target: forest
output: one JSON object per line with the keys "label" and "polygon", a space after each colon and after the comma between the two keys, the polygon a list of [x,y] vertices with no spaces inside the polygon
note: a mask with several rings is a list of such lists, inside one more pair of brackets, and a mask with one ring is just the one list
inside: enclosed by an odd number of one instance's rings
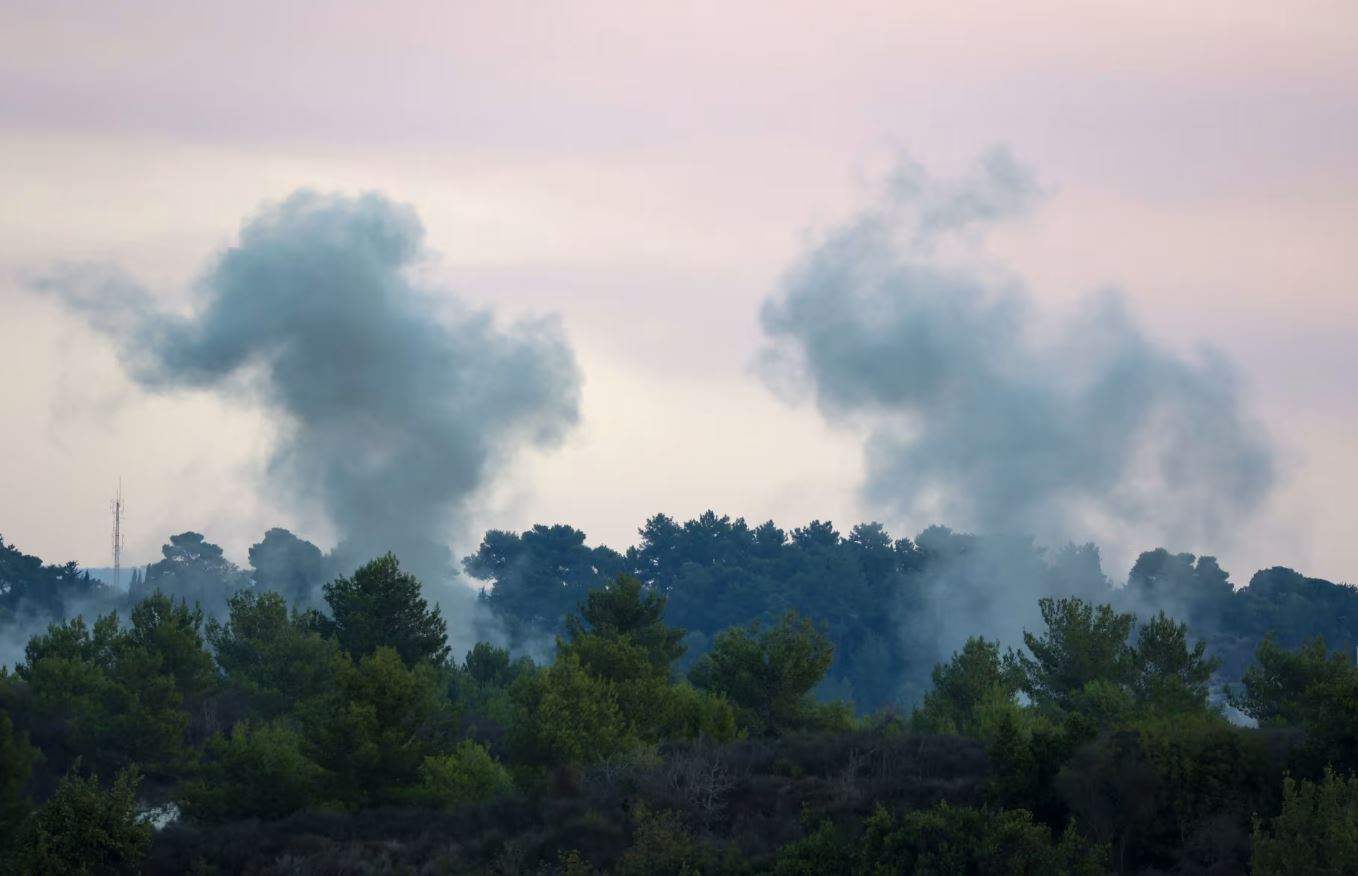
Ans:
{"label": "forest", "polygon": [[683,523],[659,514],[644,522],[637,546],[615,552],[567,524],[487,533],[444,591],[410,573],[395,555],[356,558],[342,546],[328,553],[282,528],[267,531],[240,568],[201,533],[173,534],[156,562],[134,571],[126,591],[105,585],[74,564],[49,564],[0,539],[0,867],[24,873],[405,873],[572,874],[1358,873],[1358,590],[1277,566],[1237,586],[1212,557],[1152,550],[1138,556],[1124,580],[1110,579],[1093,544],[1046,551],[1030,541],[929,528],[908,540],[870,522],[842,533],[823,520],[790,531],[709,513]]}

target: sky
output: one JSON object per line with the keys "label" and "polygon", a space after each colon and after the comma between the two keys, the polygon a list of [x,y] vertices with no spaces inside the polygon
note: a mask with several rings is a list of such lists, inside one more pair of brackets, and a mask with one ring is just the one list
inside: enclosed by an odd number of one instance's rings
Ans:
{"label": "sky", "polygon": [[[864,426],[771,391],[759,372],[760,310],[818,234],[855,214],[902,153],[944,178],[999,144],[1035,175],[1043,195],[1028,217],[995,230],[988,245],[1042,307],[1059,314],[1098,289],[1117,288],[1147,333],[1178,351],[1212,346],[1236,365],[1242,398],[1277,450],[1278,484],[1260,511],[1216,543],[1164,546],[1219,556],[1238,584],[1260,567],[1283,564],[1338,581],[1358,578],[1358,392],[1358,51],[1358,7],[1351,2],[601,3],[81,3],[8,1],[0,9],[0,352],[4,410],[0,441],[0,535],[45,560],[109,563],[109,499],[122,478],[129,559],[151,561],[170,532],[201,530],[239,561],[269,526],[284,525],[328,547],[334,523],[269,488],[268,460],[280,427],[270,410],[231,393],[147,388],[125,375],[112,342],[28,282],[58,262],[117,263],[171,309],[189,308],[192,283],[256,210],[303,187],[352,194],[376,190],[418,212],[432,257],[418,267],[425,283],[508,319],[557,313],[583,378],[579,422],[560,445],[527,450],[507,463],[447,538],[464,554],[484,529],[568,521],[615,548],[633,543],[642,520],[660,510],[683,519],[706,509],[794,526],[819,517],[842,525],[879,518],[901,536],[943,520],[911,519],[862,491]],[[1129,530],[1105,548],[1109,573],[1120,577],[1148,534]]]}

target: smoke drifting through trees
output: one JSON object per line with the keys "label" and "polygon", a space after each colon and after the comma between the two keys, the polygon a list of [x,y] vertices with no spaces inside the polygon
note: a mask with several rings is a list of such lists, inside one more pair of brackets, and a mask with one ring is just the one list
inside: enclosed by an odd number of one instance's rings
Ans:
{"label": "smoke drifting through trees", "polygon": [[766,353],[767,374],[776,385],[808,384],[826,418],[867,422],[865,496],[881,508],[913,521],[936,520],[982,532],[1035,535],[1043,544],[1096,540],[1108,547],[1134,532],[1139,539],[1221,546],[1233,525],[1259,507],[1274,482],[1272,450],[1240,405],[1230,364],[1210,352],[1188,360],[1161,346],[1136,325],[1116,294],[1106,292],[1085,303],[1076,316],[1052,331],[1020,282],[980,255],[980,245],[989,226],[1024,214],[1038,193],[1033,180],[1006,153],[986,155],[973,178],[951,183],[932,180],[915,166],[904,166],[879,202],[828,234],[790,272],[781,291],[764,303],[762,321],[771,343]]}
{"label": "smoke drifting through trees", "polygon": [[298,505],[319,501],[341,534],[340,553],[358,562],[391,550],[424,579],[439,582],[450,574],[449,536],[465,522],[460,515],[501,460],[526,445],[553,445],[577,420],[580,378],[573,355],[554,319],[537,319],[500,327],[491,315],[419,286],[408,273],[423,258],[423,228],[413,209],[375,194],[354,198],[300,191],[280,203],[266,206],[244,224],[237,244],[216,257],[198,281],[198,309],[188,318],[165,312],[142,287],[115,270],[77,267],[54,272],[40,283],[118,342],[126,371],[144,387],[163,390],[198,388],[227,392],[244,380],[253,395],[285,420],[272,461],[270,483]]}
{"label": "smoke drifting through trees", "polygon": [[[763,309],[769,378],[809,388],[826,416],[868,423],[866,497],[892,514],[920,523],[939,521],[987,535],[979,540],[928,530],[919,544],[932,558],[907,601],[875,606],[917,657],[916,676],[977,632],[1010,644],[1037,621],[1037,596],[1106,589],[1095,548],[1070,548],[1040,560],[1034,545],[1092,540],[1126,553],[1134,537],[1183,547],[1222,546],[1232,525],[1258,507],[1273,483],[1272,451],[1242,411],[1228,364],[1213,356],[1185,360],[1144,335],[1111,293],[1090,301],[1076,317],[1050,332],[1022,285],[979,252],[987,228],[1028,211],[1039,191],[1026,171],[997,151],[967,180],[940,183],[911,165],[896,173],[882,200],[830,233],[806,255]],[[441,588],[453,565],[445,543],[467,521],[461,513],[500,461],[520,447],[555,443],[577,417],[580,378],[572,354],[552,320],[497,327],[490,316],[432,296],[408,276],[422,256],[422,229],[412,210],[373,195],[353,199],[302,191],[248,220],[237,245],[217,257],[199,280],[199,308],[187,319],[162,310],[148,293],[114,270],[65,269],[42,284],[120,343],[122,360],[134,379],[150,388],[250,389],[285,420],[270,479],[297,504],[320,500],[343,539],[323,566],[278,587],[303,603],[319,598],[296,587],[346,572],[391,549],[439,595],[457,643],[493,636],[497,619],[558,618],[574,606],[583,577],[563,588],[554,567],[532,594],[537,607],[488,615],[463,587]],[[281,567],[319,565],[314,545],[301,557],[276,538]],[[612,565],[592,556],[581,560],[587,578]]]}

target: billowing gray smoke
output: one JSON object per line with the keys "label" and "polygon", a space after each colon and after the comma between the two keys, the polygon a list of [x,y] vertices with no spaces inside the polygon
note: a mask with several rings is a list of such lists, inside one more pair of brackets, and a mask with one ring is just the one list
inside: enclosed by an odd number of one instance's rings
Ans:
{"label": "billowing gray smoke", "polygon": [[1130,529],[1138,539],[1171,537],[1173,545],[1219,544],[1233,523],[1257,507],[1274,482],[1270,445],[1240,409],[1230,366],[1211,352],[1185,359],[1152,340],[1134,323],[1115,294],[1101,293],[1063,323],[1046,319],[1019,281],[980,255],[983,233],[992,223],[1024,214],[1039,194],[1029,175],[1001,150],[986,156],[971,179],[942,184],[907,165],[894,179],[882,201],[823,237],[788,275],[781,291],[764,304],[762,322],[771,341],[767,362],[773,380],[809,383],[826,418],[867,424],[866,496],[889,512],[917,523],[936,521],[987,532],[1034,535],[1047,544],[1093,539],[1116,545]]}
{"label": "billowing gray smoke", "polygon": [[470,500],[508,453],[527,444],[555,443],[577,419],[580,374],[556,321],[539,319],[501,328],[486,314],[419,287],[409,273],[423,255],[423,229],[413,209],[375,194],[354,198],[301,191],[247,220],[236,245],[221,254],[200,279],[198,310],[187,318],[164,312],[146,292],[115,272],[67,268],[41,283],[119,341],[122,361],[132,376],[145,387],[234,389],[243,385],[282,416],[283,434],[272,462],[271,477],[294,501],[320,501],[343,537],[340,553],[359,561],[390,549],[427,581],[447,577],[450,566],[447,544]]}

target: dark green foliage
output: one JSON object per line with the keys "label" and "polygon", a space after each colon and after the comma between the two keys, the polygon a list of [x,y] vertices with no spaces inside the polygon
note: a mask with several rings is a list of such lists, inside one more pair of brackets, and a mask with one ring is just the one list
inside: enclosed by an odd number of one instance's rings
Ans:
{"label": "dark green foliage", "polygon": [[224,872],[258,872],[285,860],[304,873],[359,870],[472,873],[558,873],[568,859],[576,872],[616,872],[621,865],[654,872],[671,862],[698,861],[701,873],[761,873],[769,870],[781,846],[804,836],[807,812],[821,813],[854,829],[881,800],[894,811],[931,807],[942,799],[956,806],[976,806],[985,773],[985,755],[977,743],[952,737],[912,737],[863,731],[827,736],[678,745],[661,753],[597,764],[576,774],[575,784],[538,793],[499,795],[476,806],[436,810],[384,808],[356,813],[313,811],[297,813],[280,821],[173,825],[157,836],[152,872],[183,872],[198,856],[214,863]]}
{"label": "dark green foliage", "polygon": [[611,756],[639,742],[630,732],[613,688],[606,679],[588,673],[574,654],[562,654],[551,666],[523,675],[514,682],[509,692],[514,708],[509,737],[510,749],[516,761],[543,769],[557,765],[582,765]]}
{"label": "dark green foliage", "polygon": [[777,625],[767,628],[756,622],[747,627],[728,630],[717,636],[712,646],[690,673],[690,679],[696,687],[722,695],[740,709],[745,726],[755,733],[771,735],[835,724],[839,719],[831,707],[819,706],[811,700],[810,692],[823,678],[833,659],[833,645],[810,621],[789,613]]}
{"label": "dark green foliage", "polygon": [[426,758],[447,750],[453,742],[454,716],[436,668],[428,662],[405,663],[393,648],[382,646],[357,661],[341,655],[335,662],[335,690],[311,705],[300,715],[304,726],[303,753],[325,771],[324,797],[346,807],[357,808],[397,802],[405,789],[417,784]]}
{"label": "dark green foliage", "polygon": [[933,672],[933,689],[926,694],[920,707],[911,718],[914,727],[929,732],[955,733],[980,738],[990,738],[996,730],[995,726],[1004,715],[1016,711],[1015,696],[1025,683],[1023,673],[1014,663],[1002,660],[997,643],[974,637],[967,641],[962,650],[954,655],[950,663],[937,665]]}
{"label": "dark green foliage", "polygon": [[1253,872],[1259,876],[1281,876],[1295,873],[1358,874],[1358,778],[1339,776],[1327,768],[1320,782],[1298,781],[1289,776],[1285,781],[1280,815],[1266,821],[1255,818]]}
{"label": "dark green foliage", "polygon": [[30,809],[28,787],[33,768],[41,757],[40,752],[30,744],[26,735],[16,730],[9,714],[0,710],[0,866],[9,860],[20,825]]}
{"label": "dark green foliage", "polygon": [[251,546],[248,555],[251,566],[251,576],[257,589],[278,592],[290,605],[307,606],[319,600],[320,589],[328,577],[326,560],[319,548],[285,529],[273,528],[266,532],[262,541]]}
{"label": "dark green foliage", "polygon": [[1071,710],[1094,682],[1116,686],[1129,684],[1135,672],[1133,652],[1126,641],[1135,624],[1134,615],[1117,613],[1108,605],[1094,606],[1074,597],[1058,599],[1044,598],[1039,603],[1046,630],[1041,636],[1025,631],[1024,641],[1031,655],[1019,655],[1018,659],[1025,675],[1025,691],[1040,708],[1057,711]]}
{"label": "dark green foliage", "polygon": [[1344,652],[1328,652],[1323,639],[1318,638],[1294,651],[1285,650],[1268,638],[1259,647],[1255,665],[1245,672],[1243,692],[1233,695],[1237,706],[1263,726],[1296,727],[1305,731],[1308,738],[1306,768],[1315,773],[1326,764],[1349,770],[1358,769],[1358,672]]}
{"label": "dark green foliage", "polygon": [[470,684],[496,688],[506,687],[516,676],[517,672],[516,665],[508,649],[495,646],[486,642],[478,642],[467,654],[461,669]]}
{"label": "dark green foliage", "polygon": [[[1358,669],[1318,641],[1296,649],[1306,625],[1348,634],[1349,591],[1273,569],[1237,594],[1213,559],[1157,552],[1142,556],[1127,590],[1110,592],[1092,547],[1071,547],[1045,557],[1025,539],[980,538],[931,527],[914,542],[892,540],[878,524],[855,527],[846,538],[824,521],[788,532],[709,514],[683,524],[656,516],[627,557],[586,544],[569,526],[490,536],[468,567],[497,585],[481,602],[508,623],[510,648],[480,642],[451,664],[443,619],[389,555],[325,587],[331,617],[314,610],[315,584],[333,559],[282,530],[271,530],[252,552],[252,587],[199,535],[176,536],[154,576],[195,601],[154,592],[119,615],[61,620],[30,640],[14,675],[0,672],[0,844],[52,857],[73,854],[71,812],[180,803],[180,822],[154,835],[149,872],[559,872],[564,873],[1239,872],[1253,865],[1265,873],[1290,864],[1346,872],[1354,784],[1334,777],[1358,767]],[[955,633],[973,618],[993,637],[998,609],[1031,626],[1021,653]],[[1263,728],[1231,727],[1211,703],[1210,692],[1243,674],[1235,702]],[[124,780],[110,794],[69,768],[81,760],[106,776],[137,765],[150,779],[138,793]],[[863,719],[825,699],[853,691],[872,704],[919,702],[907,719],[891,707]],[[557,653],[540,666],[511,648],[555,631]],[[1016,608],[997,587],[1015,581],[1014,592],[1047,587],[1054,597]],[[1252,668],[1230,662],[1274,625]],[[1152,606],[1144,624],[1119,609]],[[24,576],[48,574],[18,554]]]}
{"label": "dark green foliage", "polygon": [[324,776],[322,770],[303,754],[301,735],[283,723],[254,725],[241,721],[227,735],[215,734],[204,746],[199,766],[193,778],[182,784],[176,798],[186,817],[210,821],[255,817],[270,819],[282,817],[318,801]]}
{"label": "dark green foliage", "polygon": [[722,873],[721,856],[716,848],[695,838],[681,817],[670,811],[655,811],[639,803],[632,812],[633,844],[622,856],[613,872],[621,876],[687,876],[693,874]]}
{"label": "dark green foliage", "polygon": [[476,553],[463,560],[464,569],[473,577],[495,583],[486,600],[501,616],[532,629],[558,631],[566,616],[575,610],[591,590],[601,587],[626,569],[622,556],[605,547],[590,548],[585,545],[585,533],[568,526],[546,526],[538,525],[520,535],[496,530],[487,532]]}
{"label": "dark green foliage", "polygon": [[946,874],[985,873],[1038,874],[1100,874],[1106,872],[1104,850],[1085,841],[1071,828],[1054,840],[1048,827],[1034,821],[1026,810],[989,810],[940,804],[929,809],[910,811],[896,819],[881,806],[868,821],[854,853],[854,873],[929,873]]}
{"label": "dark green foliage", "polygon": [[1119,871],[1137,871],[1147,868],[1168,869],[1177,863],[1209,870],[1237,871],[1247,866],[1248,840],[1253,813],[1275,809],[1287,751],[1260,734],[1205,717],[1179,716],[1172,720],[1149,723],[1139,728],[1110,731],[1076,751],[1053,782],[1081,828],[1094,838],[1109,845]]}
{"label": "dark green foliage", "polygon": [[[973,536],[931,526],[914,540],[895,540],[878,524],[858,524],[846,537],[821,520],[788,532],[769,522],[752,528],[743,521],[708,512],[685,523],[657,514],[641,530],[642,542],[618,566],[618,555],[602,547],[586,547],[583,533],[569,527],[537,527],[520,535],[492,531],[466,566],[475,576],[494,583],[487,601],[521,638],[535,629],[555,633],[587,592],[627,570],[667,597],[666,622],[688,630],[689,660],[696,660],[720,630],[758,620],[773,622],[789,609],[814,618],[835,645],[836,658],[820,693],[851,697],[865,712],[893,704],[915,705],[929,686],[929,671],[964,641],[949,632],[987,610],[1008,590],[1108,604],[1150,617],[1159,612],[1187,625],[1220,664],[1224,681],[1239,680],[1262,636],[1270,632],[1290,648],[1320,632],[1343,651],[1358,643],[1358,590],[1274,568],[1256,574],[1248,587],[1235,591],[1214,558],[1154,550],[1140,556],[1123,588],[1111,588],[1094,545],[1070,546],[1045,553],[1030,540]],[[999,618],[1006,628],[1030,613],[1026,604]]]}
{"label": "dark green foliage", "polygon": [[82,618],[50,626],[46,633],[34,637],[26,644],[26,660],[16,667],[17,676],[26,686],[30,722],[52,728],[51,736],[44,748],[49,757],[59,762],[58,770],[64,771],[76,755],[96,753],[109,741],[111,712],[115,704],[111,673],[114,661],[114,647],[117,634],[117,617],[111,614],[99,620],[92,631]]}
{"label": "dark green foliage", "polygon": [[398,560],[390,553],[361,566],[351,577],[338,579],[324,586],[325,599],[330,607],[335,638],[347,653],[357,658],[366,657],[381,647],[393,648],[408,665],[419,662],[443,663],[450,653],[446,640],[446,625],[437,606],[431,609],[421,594],[421,583],[411,574],[401,572]]}
{"label": "dark green foliage", "polygon": [[[972,536],[932,526],[912,541],[892,538],[879,524],[861,524],[844,536],[820,521],[789,532],[767,523],[755,527],[709,512],[683,523],[659,514],[645,523],[640,544],[623,556],[602,546],[587,547],[583,533],[569,526],[537,527],[521,534],[491,532],[464,565],[471,574],[494,584],[485,597],[518,645],[564,631],[564,619],[595,589],[628,571],[668,598],[665,622],[688,630],[686,660],[695,661],[719,631],[758,619],[770,623],[790,609],[814,618],[836,647],[836,660],[817,694],[850,698],[865,712],[892,705],[915,706],[929,686],[929,670],[956,650],[968,632],[1000,633],[994,624],[971,627],[967,622],[1009,590],[1077,598],[1151,616],[1159,610],[1186,624],[1221,664],[1219,681],[1238,682],[1266,633],[1290,649],[1319,634],[1345,654],[1358,642],[1358,590],[1274,567],[1257,573],[1248,586],[1232,592],[1226,573],[1212,558],[1150,550],[1139,558],[1124,589],[1111,589],[1092,544],[1045,552],[1029,541]],[[294,607],[313,607],[335,560],[285,530],[274,529],[252,548],[249,577],[221,557],[220,549],[195,532],[175,535],[128,600],[69,565],[49,565],[0,544],[0,632],[20,619],[64,620],[83,610],[88,617],[129,606],[157,588],[221,617],[229,594],[254,582],[259,589],[282,592]],[[1026,609],[1006,612],[1007,630],[1017,618],[1034,624]]]}
{"label": "dark green foliage", "polygon": [[133,769],[120,771],[110,789],[101,787],[95,775],[81,776],[73,771],[63,779],[52,796],[28,819],[21,832],[15,857],[18,872],[40,874],[79,874],[138,873],[149,849],[152,833],[151,827],[137,818],[135,800],[140,778]]}
{"label": "dark green foliage", "polygon": [[1138,630],[1134,641],[1129,639],[1137,623],[1134,615],[1115,612],[1109,605],[1094,606],[1074,597],[1039,601],[1046,630],[1040,635],[1025,631],[1024,638],[1029,654],[1012,654],[1008,660],[1023,674],[1022,686],[1043,716],[1058,722],[1072,722],[1090,732],[1130,721],[1136,716],[1162,716],[1209,712],[1208,684],[1219,663],[1206,656],[1206,643],[1199,642],[1190,648],[1186,626],[1160,613]]}
{"label": "dark green foliage", "polygon": [[780,849],[771,871],[778,876],[848,876],[854,872],[854,850],[842,831],[828,820],[822,822],[814,831],[799,839],[785,845]]}
{"label": "dark green foliage", "polygon": [[1235,595],[1227,574],[1212,556],[1196,557],[1188,553],[1172,554],[1162,548],[1140,554],[1129,574],[1127,585],[1119,595],[1130,606],[1158,606],[1186,622],[1200,634],[1218,631],[1228,622]]}
{"label": "dark green foliage", "polygon": [[120,628],[116,614],[100,618],[91,630],[81,618],[54,626],[28,643],[25,662],[18,667],[18,674],[29,686],[38,720],[60,724],[61,732],[50,753],[63,766],[82,755],[97,769],[107,771],[138,763],[157,781],[168,781],[183,773],[192,759],[188,736],[190,718],[216,683],[216,673],[201,634],[201,612],[158,592],[134,606],[129,625]]}
{"label": "dark green foliage", "polygon": [[161,592],[215,615],[223,611],[230,594],[249,586],[249,577],[224,557],[222,548],[207,541],[202,534],[193,531],[170,536],[170,543],[162,547],[163,559],[147,567],[145,577],[137,582],[137,589],[129,591],[129,597],[134,603],[155,592]]}
{"label": "dark green foliage", "polygon": [[537,672],[535,664],[527,657],[513,659],[507,649],[480,642],[468,653],[462,665],[450,667],[448,689],[450,698],[470,736],[492,745],[500,743],[513,719],[515,707],[510,692],[517,678]]}
{"label": "dark green foliage", "polygon": [[572,647],[582,648],[589,639],[626,640],[641,651],[648,663],[659,672],[667,673],[669,666],[683,654],[685,648],[680,643],[685,631],[665,625],[662,620],[667,599],[647,590],[640,580],[630,575],[622,575],[605,586],[589,591],[579,610],[579,616],[570,615],[565,622]]}
{"label": "dark green foliage", "polygon": [[280,593],[241,591],[229,598],[227,619],[223,622],[213,619],[208,622],[206,635],[215,650],[217,661],[227,684],[244,696],[260,715],[273,717],[295,709],[328,691],[333,685],[338,645],[313,629],[308,617],[296,613],[289,615],[287,604]]}
{"label": "dark green foliage", "polygon": [[1208,682],[1219,667],[1219,660],[1206,657],[1206,642],[1199,641],[1190,650],[1186,625],[1174,621],[1161,612],[1140,629],[1132,656],[1133,669],[1132,688],[1140,708],[1159,715],[1183,714],[1204,711],[1208,706]]}
{"label": "dark green foliage", "polygon": [[454,809],[487,803],[512,791],[512,781],[509,771],[492,757],[484,747],[471,740],[464,740],[448,754],[427,756],[422,763],[420,783],[410,793],[411,801],[434,808]]}
{"label": "dark green foliage", "polygon": [[136,660],[171,678],[177,692],[185,701],[192,702],[203,695],[216,681],[212,657],[205,649],[202,631],[203,613],[198,609],[192,609],[182,600],[177,603],[164,594],[155,593],[133,606],[129,624],[117,641],[120,661]]}
{"label": "dark green foliage", "polygon": [[1255,663],[1243,675],[1243,691],[1234,696],[1235,703],[1240,710],[1264,726],[1300,726],[1315,720],[1321,707],[1318,697],[1323,693],[1338,688],[1353,671],[1344,652],[1329,652],[1323,638],[1315,638],[1292,652],[1282,647],[1270,636],[1261,643],[1255,657]]}
{"label": "dark green foliage", "polygon": [[99,603],[113,599],[112,590],[78,569],[77,564],[47,565],[38,557],[25,554],[0,538],[0,635],[4,635],[4,626],[20,616],[31,615],[54,621],[64,618],[67,605]]}
{"label": "dark green foliage", "polygon": [[586,547],[583,533],[569,527],[535,527],[521,535],[490,531],[476,554],[463,561],[470,574],[495,584],[486,601],[517,635],[525,635],[534,628],[557,633],[591,588],[599,588],[625,570],[638,577],[654,592],[667,598],[665,621],[690,631],[689,641],[701,648],[723,629],[755,620],[774,621],[789,610],[816,616],[836,646],[839,658],[829,683],[867,708],[881,705],[897,695],[902,664],[901,643],[891,604],[900,594],[904,573],[919,566],[919,554],[908,540],[893,541],[878,524],[860,525],[845,539],[827,522],[815,522],[790,534],[769,523],[751,529],[745,522],[709,512],[682,525],[661,514],[649,519],[641,531],[642,543],[623,557],[605,547]]}
{"label": "dark green foliage", "polygon": [[906,812],[898,818],[881,805],[866,821],[859,836],[849,837],[827,820],[804,838],[783,848],[772,871],[780,876],[816,876],[835,873],[845,876],[906,873],[931,874],[1003,873],[1008,874],[1101,874],[1106,872],[1106,851],[1086,841],[1071,827],[1054,840],[1051,831],[1023,809],[993,810],[951,806],[944,801],[931,808]]}
{"label": "dark green foliage", "polygon": [[683,631],[669,627],[661,620],[666,599],[647,590],[636,577],[623,575],[601,589],[591,592],[577,615],[567,617],[568,640],[558,640],[558,662],[578,663],[579,668],[602,686],[608,701],[616,704],[622,727],[620,735],[624,746],[635,742],[657,743],[666,738],[677,739],[706,735],[724,741],[736,735],[736,711],[719,695],[671,683],[671,664],[683,654]]}
{"label": "dark green foliage", "polygon": [[1237,591],[1220,632],[1212,641],[1212,650],[1222,656],[1227,678],[1238,679],[1252,659],[1259,643],[1268,634],[1284,647],[1295,648],[1319,636],[1341,653],[1352,654],[1358,643],[1358,588],[1307,577],[1291,569],[1274,567],[1255,573],[1247,587]]}
{"label": "dark green foliage", "polygon": [[878,707],[899,697],[906,658],[895,612],[908,587],[907,577],[921,565],[921,556],[909,540],[893,541],[878,523],[856,526],[846,539],[828,522],[816,521],[789,533],[768,522],[755,527],[709,511],[697,518],[681,524],[662,514],[649,519],[641,531],[642,543],[627,553],[632,572],[668,597],[667,621],[692,631],[694,644],[706,644],[724,629],[756,621],[774,622],[789,611],[815,618],[835,648],[837,658],[826,683],[836,692],[852,697],[864,708]]}

